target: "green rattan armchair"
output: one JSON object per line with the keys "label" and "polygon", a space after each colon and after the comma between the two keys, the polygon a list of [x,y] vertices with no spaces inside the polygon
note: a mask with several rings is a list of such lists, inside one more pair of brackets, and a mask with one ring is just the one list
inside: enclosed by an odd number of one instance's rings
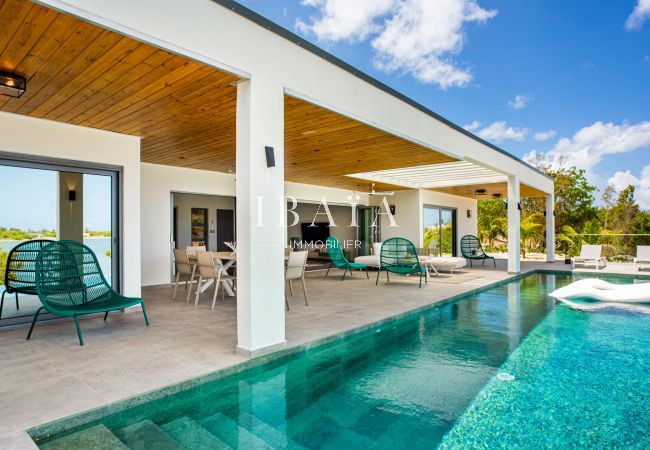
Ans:
{"label": "green rattan armchair", "polygon": [[472,260],[482,260],[482,264],[483,266],[486,260],[492,260],[494,264],[494,267],[496,267],[496,260],[492,257],[486,254],[482,247],[481,243],[477,237],[472,235],[466,235],[461,238],[461,252],[462,256],[470,261],[470,267],[472,267]]}
{"label": "green rattan armchair", "polygon": [[35,263],[37,256],[44,246],[54,241],[48,240],[31,240],[20,243],[10,250],[6,264],[6,268],[4,276],[4,283],[5,289],[0,300],[0,320],[2,316],[5,294],[15,294],[16,309],[19,310],[19,299],[18,294],[31,295],[37,295],[35,283]]}
{"label": "green rattan armchair", "polygon": [[35,276],[36,291],[43,306],[37,310],[32,322],[27,338],[29,340],[40,312],[44,309],[54,315],[64,317],[72,317],[75,321],[80,345],[84,344],[78,320],[79,316],[104,312],[104,320],[106,320],[109,312],[137,305],[141,305],[146,325],[149,325],[143,299],[126,297],[114,291],[104,277],[95,254],[86,246],[80,243],[72,241],[60,241],[50,243],[41,250],[36,259]]}
{"label": "green rattan armchair", "polygon": [[380,267],[377,274],[376,286],[378,284],[379,278],[382,271],[386,271],[388,281],[390,281],[390,273],[403,275],[412,274],[419,274],[419,288],[422,284],[422,276],[424,275],[425,279],[425,283],[428,283],[427,271],[426,267],[420,264],[416,248],[412,242],[403,238],[390,238],[383,242],[381,249],[380,262]]}
{"label": "green rattan armchair", "polygon": [[327,277],[332,267],[345,270],[341,279],[343,281],[348,271],[350,272],[350,276],[352,276],[352,269],[364,270],[368,279],[369,277],[367,267],[363,264],[348,261],[344,254],[339,242],[334,236],[329,236],[326,241],[326,246],[330,260],[330,265],[325,276]]}

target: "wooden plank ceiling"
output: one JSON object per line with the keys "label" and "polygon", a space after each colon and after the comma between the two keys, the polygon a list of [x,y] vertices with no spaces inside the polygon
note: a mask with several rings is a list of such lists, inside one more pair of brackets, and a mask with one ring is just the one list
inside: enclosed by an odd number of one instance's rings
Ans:
{"label": "wooden plank ceiling", "polygon": [[[507,198],[507,183],[503,182],[501,183],[496,183],[477,185],[469,185],[445,187],[432,189],[431,190],[459,196],[474,198],[478,200],[486,200],[493,199],[493,194],[500,194],[502,198]],[[544,197],[546,194],[542,191],[522,183],[520,186],[520,193],[521,197]],[[476,195],[475,191],[479,189],[487,189],[487,195]]]}
{"label": "wooden plank ceiling", "polygon": [[[223,172],[235,171],[235,152],[236,76],[151,46],[26,0],[0,0],[0,70],[22,74],[28,79],[27,90],[21,98],[0,97],[0,110],[142,137],[141,161]],[[366,191],[370,190],[370,181],[347,178],[346,174],[450,162],[455,160],[445,155],[296,98],[285,96],[285,177],[288,181]],[[404,189],[397,186],[377,184],[376,190]],[[470,195],[456,188],[458,195],[473,196],[474,186]]]}

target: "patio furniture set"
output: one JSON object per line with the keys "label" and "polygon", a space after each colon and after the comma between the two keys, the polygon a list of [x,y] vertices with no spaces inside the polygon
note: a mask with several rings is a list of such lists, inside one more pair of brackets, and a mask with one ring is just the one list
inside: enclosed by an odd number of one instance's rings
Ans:
{"label": "patio furniture set", "polygon": [[[225,295],[233,296],[236,289],[236,270],[237,250],[236,243],[225,243],[234,251],[230,252],[208,252],[205,247],[188,247],[184,249],[174,249],[174,255],[176,274],[172,287],[172,298],[175,300],[179,283],[184,282],[187,293],[185,302],[189,302],[192,292],[192,284],[197,282],[194,305],[198,305],[200,294],[204,292],[214,283],[214,291],[211,310],[215,309],[217,294],[221,286],[222,301],[225,301]],[[293,294],[293,286],[292,281],[300,281],[306,306],[308,306],[307,291],[304,276],[307,263],[308,251],[286,251],[285,256],[285,277],[291,297]],[[285,300],[286,310],[290,309],[285,289]],[[234,273],[230,274],[228,269],[233,269]]]}
{"label": "patio furniture set", "polygon": [[390,281],[390,273],[405,275],[418,275],[421,281],[423,274],[427,283],[431,272],[438,276],[438,270],[446,270],[452,273],[465,267],[468,259],[471,265],[473,260],[492,260],[496,268],[496,262],[493,257],[488,256],[483,250],[480,241],[474,236],[467,236],[461,238],[461,252],[463,257],[439,257],[427,255],[419,255],[417,250],[413,243],[407,239],[398,237],[389,239],[383,242],[373,243],[373,254],[355,257],[354,262],[348,261],[344,254],[338,241],[335,237],[331,236],[327,239],[327,247],[331,262],[326,275],[328,275],[332,267],[344,270],[341,280],[345,279],[348,272],[352,275],[352,270],[364,270],[368,278],[368,267],[378,270],[376,284],[378,283],[381,272],[386,272],[387,281]]}

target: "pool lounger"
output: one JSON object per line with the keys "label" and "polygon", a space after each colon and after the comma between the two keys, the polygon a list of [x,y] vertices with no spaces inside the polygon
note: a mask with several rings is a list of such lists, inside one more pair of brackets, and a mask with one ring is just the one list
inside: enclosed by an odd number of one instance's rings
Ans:
{"label": "pool lounger", "polygon": [[565,299],[586,298],[608,302],[637,303],[650,303],[650,283],[624,284],[612,284],[600,279],[584,279],[575,282],[551,292],[550,296],[561,300]]}

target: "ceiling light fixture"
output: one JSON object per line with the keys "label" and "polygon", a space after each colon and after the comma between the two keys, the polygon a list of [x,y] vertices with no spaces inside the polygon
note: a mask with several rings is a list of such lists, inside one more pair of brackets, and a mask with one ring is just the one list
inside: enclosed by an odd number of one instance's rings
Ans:
{"label": "ceiling light fixture", "polygon": [[0,72],[0,94],[5,95],[16,98],[18,98],[22,96],[26,89],[26,79],[20,75],[4,72]]}
{"label": "ceiling light fixture", "polygon": [[475,191],[475,195],[480,196],[488,195],[487,194],[487,190],[485,189],[476,189]]}

